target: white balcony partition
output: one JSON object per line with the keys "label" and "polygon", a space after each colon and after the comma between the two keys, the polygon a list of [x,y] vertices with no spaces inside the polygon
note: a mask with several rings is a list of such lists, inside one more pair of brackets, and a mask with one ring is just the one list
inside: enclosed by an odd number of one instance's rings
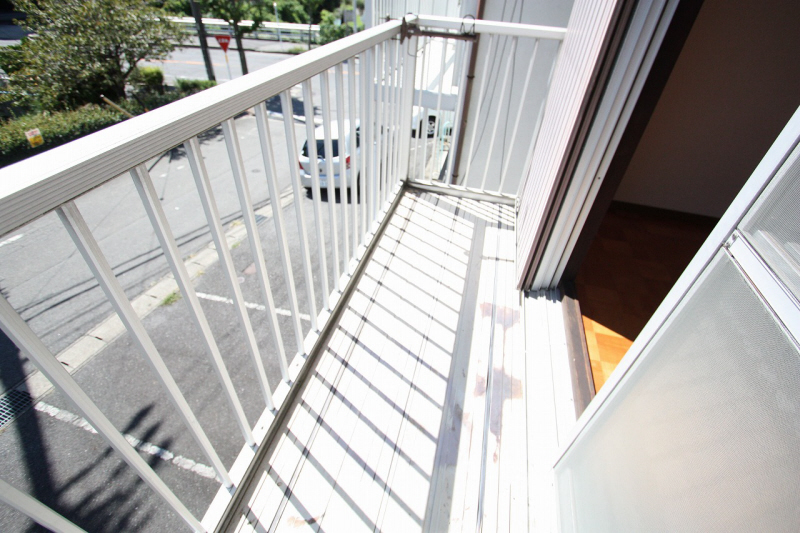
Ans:
{"label": "white balcony partition", "polygon": [[[564,28],[480,20],[476,21],[421,15],[417,21],[422,32],[418,51],[412,114],[413,137],[409,157],[409,178],[417,185],[446,185],[454,192],[486,194],[513,203],[519,184],[520,168],[531,158],[531,150],[537,139],[543,111],[543,99],[549,89],[549,79],[555,64],[555,54],[539,54],[540,48],[557,49],[566,34]],[[472,100],[468,104],[465,99],[468,83],[468,66],[471,54],[477,52],[478,75],[472,82]],[[475,47],[475,36],[481,36],[480,46]]]}

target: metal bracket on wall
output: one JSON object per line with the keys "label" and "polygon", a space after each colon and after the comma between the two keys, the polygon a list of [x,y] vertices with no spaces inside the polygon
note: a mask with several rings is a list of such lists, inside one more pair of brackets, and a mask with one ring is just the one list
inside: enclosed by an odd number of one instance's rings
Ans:
{"label": "metal bracket on wall", "polygon": [[407,38],[414,36],[418,36],[439,37],[449,39],[453,39],[469,41],[474,41],[478,38],[474,32],[465,32],[457,33],[421,30],[417,24],[409,24],[404,17],[401,23],[400,39],[401,43]]}

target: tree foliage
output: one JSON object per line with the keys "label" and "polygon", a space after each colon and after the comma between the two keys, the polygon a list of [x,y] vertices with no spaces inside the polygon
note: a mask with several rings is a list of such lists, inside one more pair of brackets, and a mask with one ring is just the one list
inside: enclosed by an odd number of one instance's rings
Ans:
{"label": "tree foliage", "polygon": [[[265,1],[261,0],[206,0],[203,4],[203,12],[227,21],[232,31],[237,47],[243,74],[248,74],[248,69],[242,41],[244,34],[254,31],[266,20],[270,20],[275,17],[270,15]],[[244,21],[253,21],[247,25],[239,24]]]}
{"label": "tree foliage", "polygon": [[280,22],[304,24],[308,23],[309,19],[308,12],[305,5],[299,0],[277,0],[277,6]]}
{"label": "tree foliage", "polygon": [[[338,8],[332,12],[325,10],[322,11],[320,25],[320,44],[326,44],[347,36],[352,34],[356,31],[361,31],[363,27],[360,17],[357,17],[357,30],[354,30],[353,23],[339,23],[342,19],[342,9]],[[345,5],[343,10],[348,10],[352,9],[352,5]]]}
{"label": "tree foliage", "polygon": [[83,104],[101,102],[101,93],[113,99],[124,98],[126,81],[141,60],[164,58],[182,38],[181,30],[166,18],[165,13],[146,0],[15,0],[15,8],[27,13],[27,20],[18,23],[32,34],[22,41],[17,59],[17,69],[10,73],[10,91],[17,102],[46,110],[73,109]]}

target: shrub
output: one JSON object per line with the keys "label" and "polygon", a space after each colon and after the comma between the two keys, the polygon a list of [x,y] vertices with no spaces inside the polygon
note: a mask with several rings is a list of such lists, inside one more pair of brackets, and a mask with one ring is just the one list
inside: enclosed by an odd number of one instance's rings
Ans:
{"label": "shrub", "polygon": [[151,6],[150,2],[142,0],[104,0],[100,1],[68,0],[14,0],[14,7],[28,15],[19,25],[31,34],[20,42],[18,62],[22,66],[10,74],[8,89],[19,103],[47,110],[75,109],[86,103],[100,103],[100,93],[116,100],[124,97],[126,83],[138,62],[143,60],[164,58],[183,37],[181,29],[166,17],[166,13]]}
{"label": "shrub", "polygon": [[135,68],[129,79],[130,83],[140,91],[163,94],[164,92],[164,76],[163,72],[159,67],[151,66],[144,66]]}
{"label": "shrub", "polygon": [[185,79],[179,78],[176,80],[176,84],[178,91],[183,94],[180,96],[185,96],[196,93],[209,88],[216,86],[216,81],[196,79]]}
{"label": "shrub", "polygon": [[[39,113],[22,116],[15,119],[0,123],[0,166],[6,166],[99,130],[116,123],[120,122],[126,118],[123,114],[115,110],[92,105],[88,105],[72,111],[56,112],[45,114]],[[38,127],[44,139],[44,144],[35,148],[31,147],[24,132]]]}

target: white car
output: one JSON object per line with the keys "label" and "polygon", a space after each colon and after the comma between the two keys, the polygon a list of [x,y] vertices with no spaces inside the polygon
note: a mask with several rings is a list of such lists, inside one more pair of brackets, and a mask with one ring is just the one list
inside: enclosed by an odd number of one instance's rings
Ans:
{"label": "white car", "polygon": [[[323,126],[318,126],[315,130],[315,134],[317,150],[317,159],[316,164],[319,171],[320,188],[325,189],[328,185],[327,164],[326,159]],[[332,137],[331,141],[332,149],[333,184],[337,189],[340,185],[340,166],[342,158],[340,154],[338,122],[332,120],[330,129]],[[312,188],[311,165],[312,163],[309,158],[308,140],[303,145],[299,158],[300,174],[301,185],[306,188]],[[351,154],[349,153],[351,136],[349,120],[344,122],[345,138],[344,160],[346,169],[350,169]],[[356,158],[360,153],[360,126],[356,121]],[[352,176],[350,172],[346,172],[347,183],[346,188],[356,187],[357,183],[353,180],[358,176]]]}

